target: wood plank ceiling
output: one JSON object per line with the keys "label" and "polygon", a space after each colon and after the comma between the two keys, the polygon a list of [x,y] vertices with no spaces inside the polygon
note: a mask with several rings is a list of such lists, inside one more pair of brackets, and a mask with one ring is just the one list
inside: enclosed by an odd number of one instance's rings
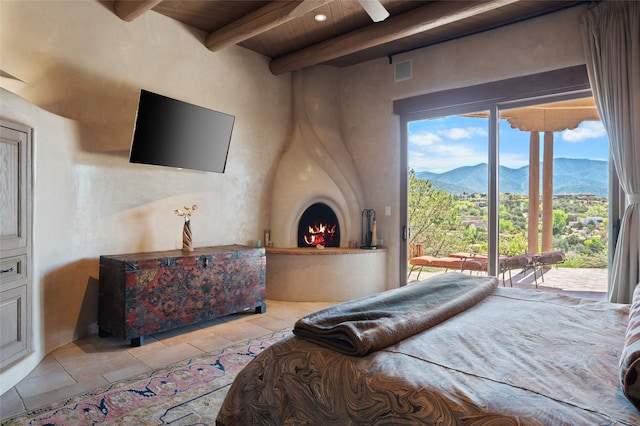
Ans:
{"label": "wood plank ceiling", "polygon": [[[553,1],[519,0],[450,1],[380,0],[390,14],[383,22],[373,22],[358,0],[114,0],[113,9],[117,16],[126,21],[133,21],[144,13],[159,13],[205,33],[203,47],[215,52],[235,44],[269,57],[271,71],[276,75],[319,64],[343,67],[383,57],[391,58],[396,54],[517,22],[577,5],[586,1],[557,0]],[[326,22],[318,22],[314,18],[317,13],[327,16]]]}

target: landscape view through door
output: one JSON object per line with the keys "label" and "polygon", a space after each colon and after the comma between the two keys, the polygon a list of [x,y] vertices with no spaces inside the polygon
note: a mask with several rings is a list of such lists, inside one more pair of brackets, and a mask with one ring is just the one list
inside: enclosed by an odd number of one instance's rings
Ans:
{"label": "landscape view through door", "polygon": [[[559,253],[561,257],[547,267],[607,269],[608,257],[608,194],[609,188],[608,139],[598,115],[592,98],[569,99],[565,97],[552,101],[538,102],[512,102],[496,109],[497,123],[495,132],[491,131],[492,114],[488,110],[410,121],[407,125],[408,190],[408,259],[421,255],[434,258],[434,266],[423,269],[433,272],[455,269],[461,265],[455,258],[484,258],[490,251],[490,221],[493,214],[497,217],[496,253],[501,259],[518,255],[539,256],[543,253]],[[497,208],[493,207],[489,198],[490,172],[492,167],[498,176]],[[523,279],[532,272],[531,264],[522,263],[513,268],[514,279]],[[491,144],[498,147],[496,158],[491,158]],[[497,273],[505,271],[499,259]],[[606,293],[606,279],[600,284]],[[475,265],[468,263],[471,273]],[[417,278],[415,272],[408,280]]]}

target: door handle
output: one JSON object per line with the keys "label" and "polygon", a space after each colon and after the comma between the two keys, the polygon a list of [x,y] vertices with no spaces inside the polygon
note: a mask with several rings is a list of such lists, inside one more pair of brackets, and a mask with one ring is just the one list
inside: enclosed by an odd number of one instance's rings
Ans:
{"label": "door handle", "polygon": [[403,226],[403,240],[406,241],[410,238],[410,228],[406,227],[408,226]]}

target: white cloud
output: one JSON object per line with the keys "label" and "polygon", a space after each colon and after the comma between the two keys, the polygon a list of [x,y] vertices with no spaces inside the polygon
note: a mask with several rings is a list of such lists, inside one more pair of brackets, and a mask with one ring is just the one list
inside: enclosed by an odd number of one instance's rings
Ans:
{"label": "white cloud", "polygon": [[463,128],[457,127],[439,131],[439,133],[443,135],[452,140],[469,139],[473,138],[475,136],[483,136],[487,135],[486,130],[480,127],[469,127]]}
{"label": "white cloud", "polygon": [[594,139],[606,136],[606,131],[603,125],[600,121],[583,121],[576,129],[570,130],[565,130],[561,133],[563,141],[572,142],[579,142],[583,141],[587,139]]}
{"label": "white cloud", "polygon": [[419,146],[412,146],[409,153],[409,167],[417,171],[422,171],[426,170],[437,173],[450,170],[465,165],[474,165],[480,163],[487,163],[487,153],[484,149],[485,145],[478,146],[477,144],[460,144],[440,143],[432,145],[425,149]]}
{"label": "white cloud", "polygon": [[409,167],[417,171],[430,171],[438,173],[456,168],[465,165],[474,165],[480,163],[487,162],[486,130],[481,127],[470,126],[466,127],[461,126],[444,129],[426,129],[409,134],[409,151],[408,155],[409,161]]}
{"label": "white cloud", "polygon": [[422,132],[409,135],[409,144],[420,146],[431,146],[437,143],[442,142],[442,140],[437,134],[430,132]]}

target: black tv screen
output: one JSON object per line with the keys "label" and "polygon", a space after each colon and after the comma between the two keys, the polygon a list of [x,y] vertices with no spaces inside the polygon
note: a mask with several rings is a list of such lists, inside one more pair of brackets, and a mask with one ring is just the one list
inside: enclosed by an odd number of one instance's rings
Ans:
{"label": "black tv screen", "polygon": [[184,102],[144,90],[141,91],[130,154],[130,162],[223,173],[225,169],[234,121],[234,116]]}

